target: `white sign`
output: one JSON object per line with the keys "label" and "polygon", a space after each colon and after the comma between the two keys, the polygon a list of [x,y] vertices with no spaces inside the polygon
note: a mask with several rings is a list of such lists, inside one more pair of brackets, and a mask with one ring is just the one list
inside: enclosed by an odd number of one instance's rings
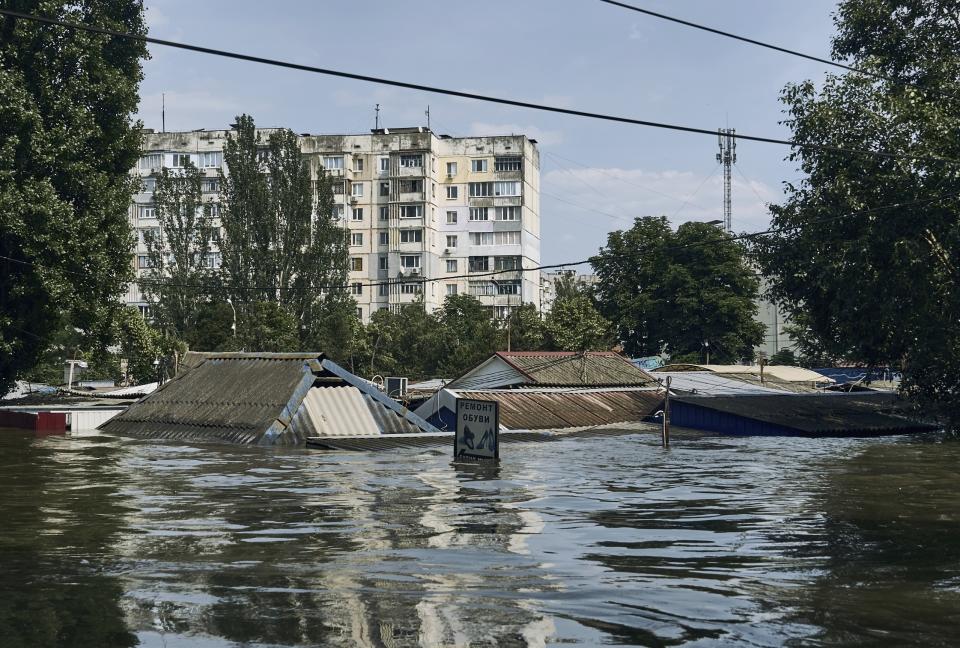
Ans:
{"label": "white sign", "polygon": [[498,441],[499,421],[498,403],[494,401],[457,399],[456,414],[457,419],[454,450],[454,459],[467,458],[499,460],[499,445]]}

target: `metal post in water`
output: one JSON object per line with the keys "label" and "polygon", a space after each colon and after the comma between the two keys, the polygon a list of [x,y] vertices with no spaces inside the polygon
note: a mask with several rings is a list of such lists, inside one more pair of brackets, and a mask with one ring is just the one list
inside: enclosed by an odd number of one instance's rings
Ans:
{"label": "metal post in water", "polygon": [[670,421],[670,395],[671,377],[666,377],[666,388],[663,412],[662,437],[662,443],[663,447],[669,447],[669,437],[670,433],[669,429]]}

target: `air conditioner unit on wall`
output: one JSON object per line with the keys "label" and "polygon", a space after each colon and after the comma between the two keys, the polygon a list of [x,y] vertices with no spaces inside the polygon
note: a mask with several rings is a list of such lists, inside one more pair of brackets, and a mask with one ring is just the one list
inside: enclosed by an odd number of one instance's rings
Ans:
{"label": "air conditioner unit on wall", "polygon": [[385,382],[386,393],[389,397],[396,398],[403,398],[407,392],[408,379],[405,377],[386,377]]}

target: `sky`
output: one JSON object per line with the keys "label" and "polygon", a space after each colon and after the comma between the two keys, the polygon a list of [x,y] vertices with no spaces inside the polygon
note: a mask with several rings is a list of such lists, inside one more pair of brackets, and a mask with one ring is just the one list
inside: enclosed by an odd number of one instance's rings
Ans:
{"label": "sky", "polygon": [[[248,54],[410,82],[615,115],[706,128],[732,127],[741,133],[789,139],[779,97],[785,84],[809,79],[821,83],[828,66],[657,19],[592,0],[487,0],[483,2],[410,0],[353,0],[345,2],[214,0],[146,0],[150,36]],[[285,127],[315,134],[368,132],[374,125],[374,105],[380,103],[382,125],[393,127],[425,125],[429,105],[432,130],[457,136],[523,134],[538,140],[541,157],[541,263],[554,264],[587,259],[605,244],[609,231],[629,228],[635,216],[667,215],[673,223],[722,219],[722,169],[716,161],[717,138],[553,114],[318,75],[150,45],[151,60],[145,61],[139,115],[147,128],[161,129],[161,94],[166,96],[166,130],[223,129],[240,113],[251,114],[259,127]],[[638,6],[829,59],[835,1],[739,0],[734,2],[633,0]],[[740,141],[733,176],[733,228],[738,232],[760,231],[768,225],[767,204],[781,200],[783,183],[802,177],[795,162],[786,161],[789,147]]]}

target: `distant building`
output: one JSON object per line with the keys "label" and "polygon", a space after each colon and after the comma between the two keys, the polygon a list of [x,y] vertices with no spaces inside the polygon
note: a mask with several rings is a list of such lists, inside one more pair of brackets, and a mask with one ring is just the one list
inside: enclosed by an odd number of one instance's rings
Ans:
{"label": "distant building", "polygon": [[[300,135],[300,143],[315,179],[322,168],[335,175],[335,212],[350,230],[350,290],[357,303],[357,315],[365,321],[378,309],[397,310],[422,294],[428,311],[439,307],[447,295],[466,293],[476,296],[497,319],[506,317],[511,309],[528,302],[540,307],[540,282],[536,272],[513,272],[540,265],[539,152],[535,141],[521,135],[454,138],[421,127],[379,130],[357,135]],[[147,133],[138,167],[131,172],[144,179],[143,191],[135,195],[128,217],[138,237],[133,261],[138,274],[145,272],[149,263],[143,234],[158,227],[153,195],[157,176],[162,168],[182,168],[188,160],[203,171],[204,201],[218,201],[218,173],[223,167],[223,150],[229,130],[197,131],[170,133]],[[150,306],[136,284],[130,284],[126,301],[145,310]],[[212,269],[221,266],[220,254],[215,244],[206,262]],[[265,149],[273,129],[259,129]],[[215,220],[214,244],[221,228]]]}
{"label": "distant building", "polygon": [[785,328],[789,321],[787,314],[780,309],[780,307],[765,297],[766,292],[769,288],[768,281],[760,277],[760,295],[755,302],[758,308],[756,320],[765,325],[764,340],[755,350],[766,358],[770,358],[780,351],[788,349],[796,350],[796,341],[786,332]]}
{"label": "distant building", "polygon": [[596,274],[579,274],[572,270],[559,270],[550,272],[541,272],[540,283],[540,289],[541,293],[540,300],[542,313],[549,313],[556,298],[558,284],[563,281],[572,278],[578,286],[593,287],[598,281]]}

